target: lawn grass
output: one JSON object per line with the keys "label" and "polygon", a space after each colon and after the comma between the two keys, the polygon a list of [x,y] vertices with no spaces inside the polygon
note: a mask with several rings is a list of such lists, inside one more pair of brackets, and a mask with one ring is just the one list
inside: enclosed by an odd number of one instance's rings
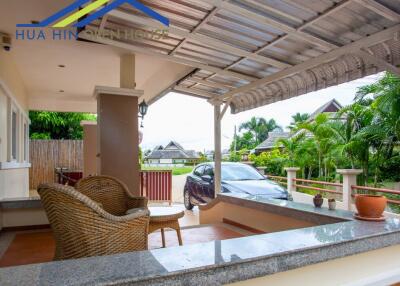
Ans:
{"label": "lawn grass", "polygon": [[193,168],[192,166],[178,167],[156,167],[142,166],[142,170],[172,170],[172,175],[174,176],[187,174],[191,172],[192,172]]}

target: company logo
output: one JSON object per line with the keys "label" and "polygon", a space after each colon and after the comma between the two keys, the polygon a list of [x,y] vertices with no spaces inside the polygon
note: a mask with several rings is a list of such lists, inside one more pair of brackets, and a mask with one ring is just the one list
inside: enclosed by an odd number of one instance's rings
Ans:
{"label": "company logo", "polygon": [[[169,19],[161,15],[152,9],[141,3],[135,0],[97,0],[93,2],[93,0],[78,0],[51,16],[37,23],[29,24],[17,24],[16,27],[25,29],[17,29],[16,34],[16,39],[42,40],[46,39],[46,33],[42,30],[25,30],[31,28],[51,28],[55,30],[53,33],[53,39],[62,39],[62,37],[77,38],[77,32],[67,31],[61,32],[56,30],[60,30],[68,28],[83,28],[94,21],[102,17],[109,12],[117,8],[126,3],[131,5],[136,9],[142,12],[152,18],[162,23],[164,26],[169,27],[170,22]],[[86,3],[87,5],[83,7]]]}

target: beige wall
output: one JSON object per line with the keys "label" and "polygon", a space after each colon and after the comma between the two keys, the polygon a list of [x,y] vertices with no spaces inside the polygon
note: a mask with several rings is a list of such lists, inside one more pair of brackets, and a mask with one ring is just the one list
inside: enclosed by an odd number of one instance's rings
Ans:
{"label": "beige wall", "polygon": [[224,202],[218,202],[216,205],[206,210],[200,210],[200,224],[210,224],[222,222],[224,218],[261,231],[268,232],[276,232],[290,229],[294,229],[314,226],[315,224],[308,222],[266,212],[252,209]]}
{"label": "beige wall", "polygon": [[23,110],[28,111],[28,99],[24,85],[20,74],[14,62],[13,52],[6,52],[2,49],[0,49],[0,78],[6,85],[10,90],[15,100],[16,100]]}
{"label": "beige wall", "polygon": [[45,225],[49,224],[46,214],[43,208],[35,208],[31,209],[11,209],[1,210],[1,218],[2,228],[10,227],[29,226],[41,225]]}
{"label": "beige wall", "polygon": [[267,276],[231,284],[233,286],[262,286],[266,285],[273,286],[291,286],[295,285],[320,286],[320,285],[329,286],[345,285],[348,286],[368,286],[393,285],[400,282],[400,261],[397,254],[400,254],[400,245],[388,247],[347,257],[333,260],[308,266]]}
{"label": "beige wall", "polygon": [[0,199],[5,198],[21,198],[29,196],[29,168],[20,168],[16,169],[12,169],[0,170]]}
{"label": "beige wall", "polygon": [[[29,174],[25,158],[29,160],[29,156],[25,156],[24,124],[28,125],[28,117],[27,113],[28,105],[28,100],[24,85],[19,72],[14,62],[13,52],[6,52],[1,49],[0,52],[0,161],[1,165],[0,170],[0,199],[5,198],[24,197],[29,195]],[[12,167],[4,165],[10,162],[9,140],[8,129],[10,124],[9,120],[11,107],[17,111],[18,136],[17,157]],[[29,148],[26,153],[28,154]]]}

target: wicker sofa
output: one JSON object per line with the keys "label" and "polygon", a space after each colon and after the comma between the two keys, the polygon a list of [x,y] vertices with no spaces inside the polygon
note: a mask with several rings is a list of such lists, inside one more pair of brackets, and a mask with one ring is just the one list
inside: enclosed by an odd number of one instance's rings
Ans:
{"label": "wicker sofa", "polygon": [[57,184],[44,184],[39,186],[38,191],[44,208],[46,212],[52,228],[56,242],[56,247],[55,260],[72,259],[85,257],[106,255],[147,249],[148,245],[147,239],[149,223],[149,212],[146,208],[140,209],[132,214],[119,216],[109,212],[102,208],[99,203],[95,202],[87,196],[70,187]]}

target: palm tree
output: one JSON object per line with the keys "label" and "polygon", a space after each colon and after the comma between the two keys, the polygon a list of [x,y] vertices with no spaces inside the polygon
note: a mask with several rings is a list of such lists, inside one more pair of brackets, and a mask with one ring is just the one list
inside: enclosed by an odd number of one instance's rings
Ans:
{"label": "palm tree", "polygon": [[289,138],[282,138],[276,141],[276,147],[279,148],[283,147],[284,151],[287,153],[290,166],[295,166],[296,164],[297,151],[300,146],[301,143],[305,136],[304,132]]}
{"label": "palm tree", "polygon": [[374,151],[373,154],[375,162],[374,179],[374,184],[376,186],[380,168],[384,162],[390,159],[393,155],[393,151],[400,138],[400,78],[387,72],[382,79],[375,83],[360,88],[357,93],[356,100],[361,103],[372,101],[368,97],[372,95],[373,99],[372,103],[370,105],[371,111],[373,114],[373,119],[371,123],[363,128],[362,134],[370,143]]}
{"label": "palm tree", "polygon": [[304,114],[298,113],[296,113],[296,114],[292,116],[292,121],[288,127],[291,131],[294,131],[298,129],[298,125],[306,122],[310,117],[311,116],[307,113],[302,113]]}
{"label": "palm tree", "polygon": [[322,113],[317,116],[314,121],[299,124],[299,128],[303,129],[308,132],[312,134],[315,142],[318,156],[318,173],[320,178],[327,174],[327,162],[324,157],[335,147],[336,141],[333,135],[335,133],[331,125],[330,117],[326,114]]}
{"label": "palm tree", "polygon": [[277,125],[276,121],[273,119],[267,120],[263,118],[256,117],[252,117],[249,121],[242,123],[239,128],[239,131],[245,130],[252,133],[254,137],[256,144],[258,144],[267,139],[268,135],[268,133],[276,129],[282,129],[281,127]]}

